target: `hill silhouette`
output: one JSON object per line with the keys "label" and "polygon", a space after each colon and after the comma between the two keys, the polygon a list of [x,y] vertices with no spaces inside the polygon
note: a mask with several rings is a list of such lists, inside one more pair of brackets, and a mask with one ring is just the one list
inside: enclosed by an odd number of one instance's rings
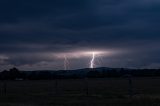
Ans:
{"label": "hill silhouette", "polygon": [[76,78],[87,78],[85,77],[92,78],[96,78],[113,77],[125,77],[129,75],[130,75],[134,77],[153,77],[160,76],[160,69],[138,69],[120,68],[114,68],[104,67],[101,67],[97,68],[92,68],[94,69],[88,68],[73,70],[43,70],[27,71],[23,71],[16,68],[13,68],[9,70],[10,71],[5,70],[1,72],[0,73],[0,79],[3,80],[23,80],[28,79],[26,80],[31,80],[54,79],[59,79]]}

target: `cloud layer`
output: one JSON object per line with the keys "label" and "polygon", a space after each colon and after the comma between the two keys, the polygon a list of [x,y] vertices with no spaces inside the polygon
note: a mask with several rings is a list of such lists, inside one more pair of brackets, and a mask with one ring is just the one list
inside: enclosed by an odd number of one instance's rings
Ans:
{"label": "cloud layer", "polygon": [[[118,51],[114,55],[103,57],[103,61],[100,66],[117,67],[151,68],[159,68],[160,60],[159,54],[160,52],[159,42],[160,40],[160,33],[159,29],[160,25],[160,0],[140,0],[136,1],[120,0],[59,0],[33,0],[29,0],[25,1],[19,0],[6,0],[4,1],[0,1],[0,9],[1,13],[0,22],[0,61],[1,69],[8,68],[14,66],[19,67],[24,70],[41,69],[63,69],[63,59],[59,59],[54,56],[55,55],[78,51],[101,50],[114,51]],[[88,67],[88,63],[91,57],[87,57],[89,58],[71,59],[69,60],[73,64],[69,64],[71,69]],[[80,62],[83,61],[83,64]]]}

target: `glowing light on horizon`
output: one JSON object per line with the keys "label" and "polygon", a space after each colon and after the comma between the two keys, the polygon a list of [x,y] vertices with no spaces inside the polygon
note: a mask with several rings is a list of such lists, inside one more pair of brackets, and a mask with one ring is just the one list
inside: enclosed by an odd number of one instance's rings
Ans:
{"label": "glowing light on horizon", "polygon": [[60,59],[64,59],[64,70],[68,70],[69,68],[69,63],[68,59],[82,59],[87,58],[88,60],[88,57],[92,57],[91,58],[88,65],[89,65],[89,68],[94,68],[98,66],[102,65],[102,59],[103,57],[112,55],[116,52],[115,51],[107,50],[92,50],[94,51],[85,50],[87,51],[83,50],[81,51],[76,51],[66,52],[58,53],[54,54],[55,57]]}
{"label": "glowing light on horizon", "polygon": [[64,70],[67,70],[69,67],[69,62],[66,55],[64,55]]}
{"label": "glowing light on horizon", "polygon": [[[90,63],[90,68],[95,68],[97,64],[96,65],[96,60],[100,66],[101,65],[101,61],[99,60],[103,57],[99,57],[101,58],[99,59],[98,60],[99,56],[104,56],[102,55],[106,54],[106,52],[98,51],[94,51],[90,52],[85,52],[93,57],[91,58]],[[98,57],[98,58],[97,59],[97,57]]]}
{"label": "glowing light on horizon", "polygon": [[94,68],[95,62],[95,52],[92,52],[92,58],[90,62],[90,68]]}
{"label": "glowing light on horizon", "polygon": [[97,51],[99,50],[95,51],[91,51],[86,50],[88,51],[82,50],[84,51],[74,51],[68,52],[56,53],[52,55],[55,56],[57,58],[61,58],[65,59],[63,58],[67,56],[67,60],[69,57],[69,59],[78,58],[83,58],[90,57],[93,53],[94,52],[94,55],[103,57],[106,56],[111,55],[114,53],[111,51]]}

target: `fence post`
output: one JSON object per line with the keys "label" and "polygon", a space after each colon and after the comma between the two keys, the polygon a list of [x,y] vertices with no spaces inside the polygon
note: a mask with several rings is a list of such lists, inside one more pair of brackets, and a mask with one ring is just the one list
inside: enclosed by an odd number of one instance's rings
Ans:
{"label": "fence post", "polygon": [[3,84],[3,90],[2,93],[3,91],[5,96],[7,93],[7,83],[4,79]]}
{"label": "fence post", "polygon": [[88,78],[86,76],[85,81],[85,90],[87,97],[89,94],[89,89],[88,82]]}
{"label": "fence post", "polygon": [[57,97],[58,91],[58,79],[56,77],[55,82],[55,94]]}
{"label": "fence post", "polygon": [[130,75],[128,75],[128,92],[131,99],[133,95],[133,85],[132,76]]}

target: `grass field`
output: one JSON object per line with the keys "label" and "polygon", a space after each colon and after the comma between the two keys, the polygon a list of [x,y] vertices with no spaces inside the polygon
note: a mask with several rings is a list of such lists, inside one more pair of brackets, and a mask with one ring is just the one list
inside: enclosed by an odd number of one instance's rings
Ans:
{"label": "grass field", "polygon": [[122,78],[100,78],[98,79],[76,79],[50,80],[42,81],[44,80],[32,81],[1,81],[0,84],[0,106],[160,106],[160,78],[133,78],[133,86],[132,90],[133,95],[131,98],[130,95],[131,90],[129,86],[128,79]]}

